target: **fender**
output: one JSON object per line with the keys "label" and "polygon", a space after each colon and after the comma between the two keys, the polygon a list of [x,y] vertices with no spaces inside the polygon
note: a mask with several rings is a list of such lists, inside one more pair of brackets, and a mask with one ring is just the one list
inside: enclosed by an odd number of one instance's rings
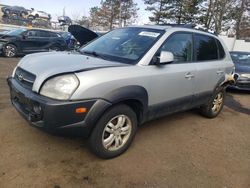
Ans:
{"label": "fender", "polygon": [[147,109],[148,111],[148,94],[145,88],[135,85],[131,85],[129,86],[121,87],[116,89],[105,95],[102,99],[98,99],[96,103],[93,106],[87,115],[85,119],[85,126],[91,127],[90,128],[87,134],[88,136],[95,126],[96,123],[105,111],[111,107],[111,106],[121,102],[124,102],[130,100],[135,100],[139,102],[142,106],[142,117],[141,121],[145,120]]}
{"label": "fender", "polygon": [[140,103],[141,108],[140,111],[135,111],[139,117],[139,122],[142,123],[146,120],[148,108],[148,95],[147,91],[144,87],[136,85],[128,85],[130,86],[126,86],[118,88],[112,91],[104,96],[104,99],[108,101],[113,105],[122,102],[128,102],[131,100],[135,101]]}
{"label": "fender", "polygon": [[140,102],[142,105],[144,110],[148,108],[148,94],[145,88],[141,86],[133,85],[128,85],[130,86],[126,86],[118,88],[105,95],[103,98],[113,104],[128,100],[136,100]]}

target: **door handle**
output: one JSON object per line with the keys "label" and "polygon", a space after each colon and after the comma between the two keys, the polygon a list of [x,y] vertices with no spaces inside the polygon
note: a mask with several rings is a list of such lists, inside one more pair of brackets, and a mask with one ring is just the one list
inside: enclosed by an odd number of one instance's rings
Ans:
{"label": "door handle", "polygon": [[194,78],[194,75],[189,72],[185,74],[185,77],[186,79],[190,79]]}

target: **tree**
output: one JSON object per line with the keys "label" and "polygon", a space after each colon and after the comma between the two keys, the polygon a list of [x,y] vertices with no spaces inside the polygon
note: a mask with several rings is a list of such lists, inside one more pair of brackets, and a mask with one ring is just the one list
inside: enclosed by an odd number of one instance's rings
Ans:
{"label": "tree", "polygon": [[190,23],[194,22],[198,13],[198,4],[202,1],[200,0],[144,0],[144,3],[149,6],[147,6],[146,10],[151,11],[153,15],[152,17],[149,17],[150,21],[155,22],[158,24],[161,24],[173,22],[178,24],[185,23]]}
{"label": "tree", "polygon": [[130,24],[135,21],[133,20],[137,18],[137,12],[139,9],[138,7],[137,9],[137,4],[132,1],[134,0],[121,0],[119,1],[120,5],[120,9],[119,18],[120,26],[127,26],[125,25]]}
{"label": "tree", "polygon": [[138,11],[137,4],[132,0],[103,0],[100,7],[92,7],[90,10],[90,25],[95,27],[97,26],[101,27],[106,30],[107,29],[112,29],[119,26],[126,25],[129,23],[133,22],[133,21],[137,16],[137,9]]}
{"label": "tree", "polygon": [[249,36],[250,30],[250,2],[247,2],[247,0],[238,0],[237,3],[237,4],[234,10],[235,10],[234,17],[235,15],[236,25],[235,23],[236,38],[239,39],[241,37],[245,37],[245,34],[247,37],[247,32]]}
{"label": "tree", "polygon": [[149,21],[156,22],[158,24],[163,23],[165,22],[165,18],[164,13],[165,7],[164,7],[167,3],[167,1],[165,0],[144,0],[144,2],[147,6],[148,5],[145,9],[151,12],[152,12],[153,16],[148,18],[151,20]]}

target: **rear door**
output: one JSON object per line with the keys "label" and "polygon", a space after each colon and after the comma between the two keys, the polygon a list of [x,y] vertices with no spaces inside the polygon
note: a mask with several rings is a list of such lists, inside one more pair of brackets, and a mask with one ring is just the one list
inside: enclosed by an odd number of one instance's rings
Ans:
{"label": "rear door", "polygon": [[50,45],[53,41],[51,39],[50,32],[41,30],[40,31],[36,31],[38,32],[39,40],[39,49],[37,50],[42,51],[47,51],[51,45]]}
{"label": "rear door", "polygon": [[156,56],[159,56],[161,51],[165,51],[172,52],[174,56],[174,62],[164,65],[159,65],[149,66],[152,70],[152,78],[150,82],[150,87],[151,89],[149,99],[150,115],[154,117],[160,116],[178,111],[184,110],[189,108],[192,104],[194,94],[195,74],[196,74],[195,67],[192,63],[193,59],[193,37],[192,33],[186,32],[177,32],[169,36],[157,53]]}
{"label": "rear door", "polygon": [[195,62],[194,64],[196,68],[195,91],[195,100],[197,104],[199,103],[201,104],[205,102],[211,95],[217,84],[223,80],[224,80],[225,74],[224,62],[223,60],[225,56],[225,53],[219,41],[214,37],[206,35],[200,34],[194,34],[194,48],[195,46],[194,52]]}

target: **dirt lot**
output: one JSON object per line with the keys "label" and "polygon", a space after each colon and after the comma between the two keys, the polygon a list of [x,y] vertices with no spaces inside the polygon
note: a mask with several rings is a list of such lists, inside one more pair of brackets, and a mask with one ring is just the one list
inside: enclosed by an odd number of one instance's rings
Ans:
{"label": "dirt lot", "polygon": [[10,74],[19,59],[10,59],[0,58],[0,187],[4,188],[11,187],[50,187],[54,188],[75,187],[81,187],[85,188],[92,187],[103,188],[107,187],[146,188],[176,188],[180,187],[191,188],[209,187],[214,188],[250,188],[250,93],[242,92],[230,92],[227,97],[226,106],[218,118],[210,120],[202,117],[194,111],[184,112],[150,122],[140,128],[132,145],[128,151],[120,157],[110,160],[102,160],[90,153],[86,147],[86,142],[80,138],[69,138],[50,135],[30,126],[15,110],[10,104],[8,88],[6,82],[6,77]]}

